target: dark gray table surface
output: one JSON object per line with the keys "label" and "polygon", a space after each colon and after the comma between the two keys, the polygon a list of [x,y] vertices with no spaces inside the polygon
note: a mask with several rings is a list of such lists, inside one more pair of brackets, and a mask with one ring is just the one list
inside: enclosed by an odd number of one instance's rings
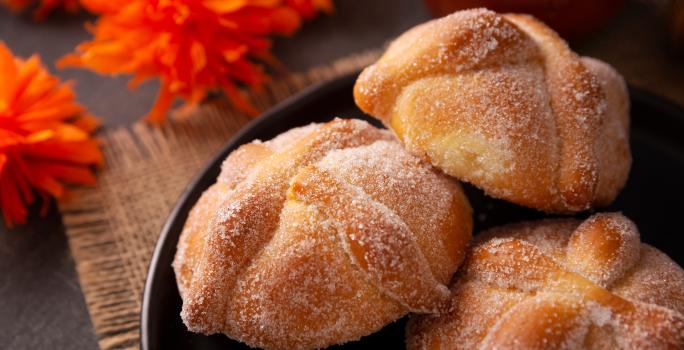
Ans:
{"label": "dark gray table surface", "polygon": [[[10,349],[96,349],[97,344],[79,286],[59,214],[54,210],[45,218],[32,217],[28,225],[10,231],[0,224],[0,347]],[[83,28],[83,22],[90,17],[84,15],[73,17],[54,17],[41,24],[0,10],[0,38],[17,54],[25,56],[37,51],[52,71],[63,78],[76,80],[77,99],[104,120],[104,128],[132,123],[148,110],[154,98],[156,83],[147,83],[132,92],[125,87],[126,77],[111,78],[99,76],[84,70],[57,71],[54,67],[55,60],[73,49],[75,45],[89,37]],[[392,1],[336,0],[337,12],[331,17],[321,17],[308,24],[295,37],[276,41],[275,54],[293,71],[305,69],[359,51],[380,46],[390,38],[429,17],[420,0]],[[642,4],[631,3],[592,40],[574,46],[581,52],[601,58],[615,65],[632,82],[676,99],[684,100],[684,69],[677,59],[667,53],[658,17],[645,10]]]}

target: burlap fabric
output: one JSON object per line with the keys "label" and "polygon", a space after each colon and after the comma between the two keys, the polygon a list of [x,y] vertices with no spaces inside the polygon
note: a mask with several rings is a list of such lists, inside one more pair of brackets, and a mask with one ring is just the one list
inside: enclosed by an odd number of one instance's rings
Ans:
{"label": "burlap fabric", "polygon": [[[161,228],[174,204],[191,179],[203,165],[249,118],[230,107],[228,102],[212,102],[182,113],[167,124],[157,127],[140,122],[132,126],[106,131],[102,137],[106,166],[100,173],[96,187],[74,190],[75,199],[60,206],[69,243],[75,262],[81,286],[99,344],[102,349],[131,349],[139,347],[139,319],[143,288],[149,261]],[[377,58],[378,52],[373,51],[345,58],[328,65],[272,81],[263,91],[249,96],[262,111],[311,84],[329,80],[356,70],[367,65]]]}

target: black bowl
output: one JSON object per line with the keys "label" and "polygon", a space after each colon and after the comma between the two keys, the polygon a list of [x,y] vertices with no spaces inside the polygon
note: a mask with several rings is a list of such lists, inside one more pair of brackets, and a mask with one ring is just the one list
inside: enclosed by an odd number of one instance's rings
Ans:
{"label": "black bowl", "polygon": [[[223,335],[204,336],[187,331],[180,318],[181,301],[171,266],[179,236],[189,211],[205,189],[215,182],[220,170],[220,164],[227,155],[239,146],[255,139],[267,140],[293,127],[330,120],[334,117],[360,118],[379,126],[378,122],[363,113],[355,106],[352,96],[352,88],[358,72],[308,89],[288,99],[245,127],[227,143],[190,184],[180,198],[163,228],[150,264],[143,298],[141,322],[141,345],[143,350],[172,349],[249,349],[246,345],[234,341]],[[680,265],[684,265],[684,252],[679,244],[681,240],[677,217],[684,213],[684,188],[681,184],[684,176],[684,109],[658,97],[635,88],[630,88],[632,126],[631,133],[631,144],[634,161],[628,184],[614,203],[604,211],[621,211],[638,225],[643,241],[661,249]],[[487,197],[479,190],[470,186],[464,186],[475,213],[475,232],[496,225],[548,216],[539,212]],[[387,326],[380,331],[356,341],[337,347],[348,349],[383,348],[404,348],[404,320],[402,319]],[[591,213],[582,213],[577,217],[585,217]]]}

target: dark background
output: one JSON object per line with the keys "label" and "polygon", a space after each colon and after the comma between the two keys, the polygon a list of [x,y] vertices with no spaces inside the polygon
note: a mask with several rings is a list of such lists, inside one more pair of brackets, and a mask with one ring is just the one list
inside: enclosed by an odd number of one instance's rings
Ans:
{"label": "dark background", "polygon": [[[10,349],[93,349],[97,345],[79,286],[59,214],[53,210],[46,218],[32,217],[28,225],[10,231],[0,224],[0,347]],[[152,103],[156,90],[155,82],[145,84],[132,92],[125,87],[126,77],[104,77],[82,70],[55,70],[53,61],[72,50],[76,44],[90,37],[82,27],[88,16],[53,16],[45,22],[35,23],[27,16],[16,16],[0,8],[0,37],[16,55],[25,56],[37,52],[53,72],[65,79],[74,79],[79,101],[102,119],[106,128],[133,123],[147,111]],[[303,70],[361,50],[377,47],[412,26],[430,17],[420,0],[365,0],[336,0],[337,11],[332,17],[323,16],[309,23],[295,37],[276,41],[274,53],[293,71]],[[630,83],[684,103],[684,66],[681,59],[671,54],[667,45],[664,26],[659,14],[641,2],[629,2],[618,15],[590,39],[571,45],[580,53],[600,58],[616,66]]]}

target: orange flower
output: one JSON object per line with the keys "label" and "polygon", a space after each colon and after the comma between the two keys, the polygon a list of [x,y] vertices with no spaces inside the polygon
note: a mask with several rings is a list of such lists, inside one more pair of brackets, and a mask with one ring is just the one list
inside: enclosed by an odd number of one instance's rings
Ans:
{"label": "orange flower", "polygon": [[50,75],[35,55],[26,60],[16,59],[4,44],[0,41],[0,204],[5,222],[9,226],[25,223],[27,215],[27,206],[33,204],[37,195],[43,198],[43,214],[49,205],[48,196],[61,199],[66,195],[63,183],[80,184],[93,184],[95,179],[90,165],[102,165],[103,159],[98,143],[88,136],[98,125],[97,119],[87,114],[82,106],[74,102],[74,94],[69,84],[61,83],[58,78]]}
{"label": "orange flower", "polygon": [[24,10],[28,7],[37,4],[37,6],[33,13],[35,19],[40,20],[44,19],[51,12],[58,9],[63,9],[74,14],[79,9],[78,0],[0,0],[0,4],[2,4],[14,11],[19,12]]}
{"label": "orange flower", "polygon": [[222,90],[241,110],[254,115],[258,113],[242,96],[239,87],[257,88],[268,79],[259,62],[273,64],[277,62],[268,51],[272,43],[267,36],[274,34],[289,35],[299,28],[302,18],[310,18],[319,10],[332,11],[331,0],[82,0],[82,4],[90,11],[103,14],[90,29],[95,39],[77,46],[76,53],[65,56],[59,61],[58,66],[76,66],[88,68],[102,74],[133,74],[130,87],[138,85],[141,81],[154,77],[160,78],[161,86],[156,102],[147,116],[148,120],[159,122],[163,120],[175,97],[182,97],[186,102],[198,103],[212,90]]}

